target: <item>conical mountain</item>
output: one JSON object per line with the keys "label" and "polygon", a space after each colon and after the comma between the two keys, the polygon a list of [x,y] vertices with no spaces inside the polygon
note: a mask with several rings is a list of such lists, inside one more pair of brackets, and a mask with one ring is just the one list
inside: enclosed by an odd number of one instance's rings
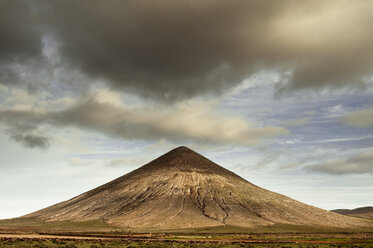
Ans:
{"label": "conical mountain", "polygon": [[371,222],[341,215],[304,204],[282,195],[258,187],[186,147],[179,147],[135,170],[106,184],[66,201],[27,215],[26,217],[34,217],[49,221],[75,221],[100,220],[116,226],[131,228],[156,228],[160,229],[177,228],[193,228],[213,226],[228,225],[251,227],[281,223],[302,225],[349,227],[358,226],[372,226]]}

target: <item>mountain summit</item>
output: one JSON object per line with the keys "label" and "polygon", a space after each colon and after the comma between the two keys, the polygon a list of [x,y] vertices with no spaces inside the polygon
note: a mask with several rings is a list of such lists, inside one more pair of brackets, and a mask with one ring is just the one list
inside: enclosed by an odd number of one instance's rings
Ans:
{"label": "mountain summit", "polygon": [[178,147],[145,165],[125,175],[99,187],[71,199],[33,213],[25,217],[33,217],[48,221],[75,221],[100,220],[116,226],[131,228],[155,228],[159,229],[180,228],[193,228],[213,226],[230,225],[247,227],[266,226],[278,223],[302,225],[348,227],[359,226],[372,226],[371,222],[341,215],[304,204],[282,195],[263,189],[252,184],[230,171],[224,168],[186,147]]}
{"label": "mountain summit", "polygon": [[206,174],[214,174],[235,176],[238,177],[237,175],[226,169],[222,167],[210,160],[194,151],[184,146],[179,147],[174,149],[154,160],[138,169],[136,172],[145,171],[150,172],[168,170],[166,171],[192,172],[196,172]]}

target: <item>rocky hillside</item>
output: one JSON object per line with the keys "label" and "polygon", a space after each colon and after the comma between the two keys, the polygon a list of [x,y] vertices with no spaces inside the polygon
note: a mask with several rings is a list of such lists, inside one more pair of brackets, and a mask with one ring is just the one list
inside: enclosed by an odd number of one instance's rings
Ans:
{"label": "rocky hillside", "polygon": [[225,225],[252,227],[282,223],[302,225],[349,227],[358,226],[370,226],[372,222],[345,216],[304,204],[282,195],[258,187],[186,147],[179,147],[135,170],[110,182],[67,201],[52,206],[25,216],[50,221],[60,221],[67,220],[72,221],[101,220],[116,226],[134,228],[157,228],[161,229],[174,228],[192,228]]}

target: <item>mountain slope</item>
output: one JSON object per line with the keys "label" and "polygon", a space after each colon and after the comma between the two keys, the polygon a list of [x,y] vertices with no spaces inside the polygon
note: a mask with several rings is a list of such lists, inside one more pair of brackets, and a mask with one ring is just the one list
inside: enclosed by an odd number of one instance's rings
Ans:
{"label": "mountain slope", "polygon": [[225,225],[230,225],[250,227],[281,223],[305,225],[336,226],[340,227],[369,226],[371,222],[348,217],[310,206],[273,192],[258,187],[186,147],[179,147],[169,152],[134,171],[101,186],[69,200],[30,214],[25,217],[34,217],[49,221],[59,221],[66,220],[73,221],[102,220],[110,224],[122,227],[135,228],[145,228],[149,227],[162,229],[173,228],[192,228]]}
{"label": "mountain slope", "polygon": [[362,207],[354,209],[342,209],[330,210],[333,212],[349,216],[359,217],[362,218],[373,219],[373,208],[372,206],[368,206],[366,207]]}

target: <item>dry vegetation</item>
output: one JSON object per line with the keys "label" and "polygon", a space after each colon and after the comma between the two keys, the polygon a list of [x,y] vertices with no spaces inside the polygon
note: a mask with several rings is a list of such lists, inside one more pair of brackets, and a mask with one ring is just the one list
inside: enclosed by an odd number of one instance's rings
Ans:
{"label": "dry vegetation", "polygon": [[114,229],[108,225],[98,222],[84,222],[80,223],[68,222],[38,222],[34,219],[0,220],[0,247],[40,247],[90,248],[105,247],[173,247],[250,247],[254,248],[275,247],[288,248],[349,247],[353,248],[364,247],[373,247],[373,230],[364,228],[354,229],[319,228],[310,226],[279,225],[269,228],[265,227],[253,229],[234,226],[222,226],[206,228],[163,230],[163,232],[140,232],[136,230]]}
{"label": "dry vegetation", "polygon": [[82,236],[74,237],[60,236],[52,235],[48,237],[35,235],[20,235],[16,237],[9,235],[6,237],[0,235],[0,247],[22,247],[26,248],[31,247],[45,248],[50,247],[80,248],[117,247],[193,247],[229,247],[233,248],[244,247],[260,248],[269,247],[294,248],[310,248],[349,247],[353,248],[364,247],[373,247],[373,238],[372,233],[326,234],[328,233],[308,234],[292,234],[280,233],[275,234],[267,233],[265,234],[206,234],[202,235],[190,234],[154,234],[128,235],[120,235],[114,236],[102,235],[98,237],[91,236],[83,237]]}

